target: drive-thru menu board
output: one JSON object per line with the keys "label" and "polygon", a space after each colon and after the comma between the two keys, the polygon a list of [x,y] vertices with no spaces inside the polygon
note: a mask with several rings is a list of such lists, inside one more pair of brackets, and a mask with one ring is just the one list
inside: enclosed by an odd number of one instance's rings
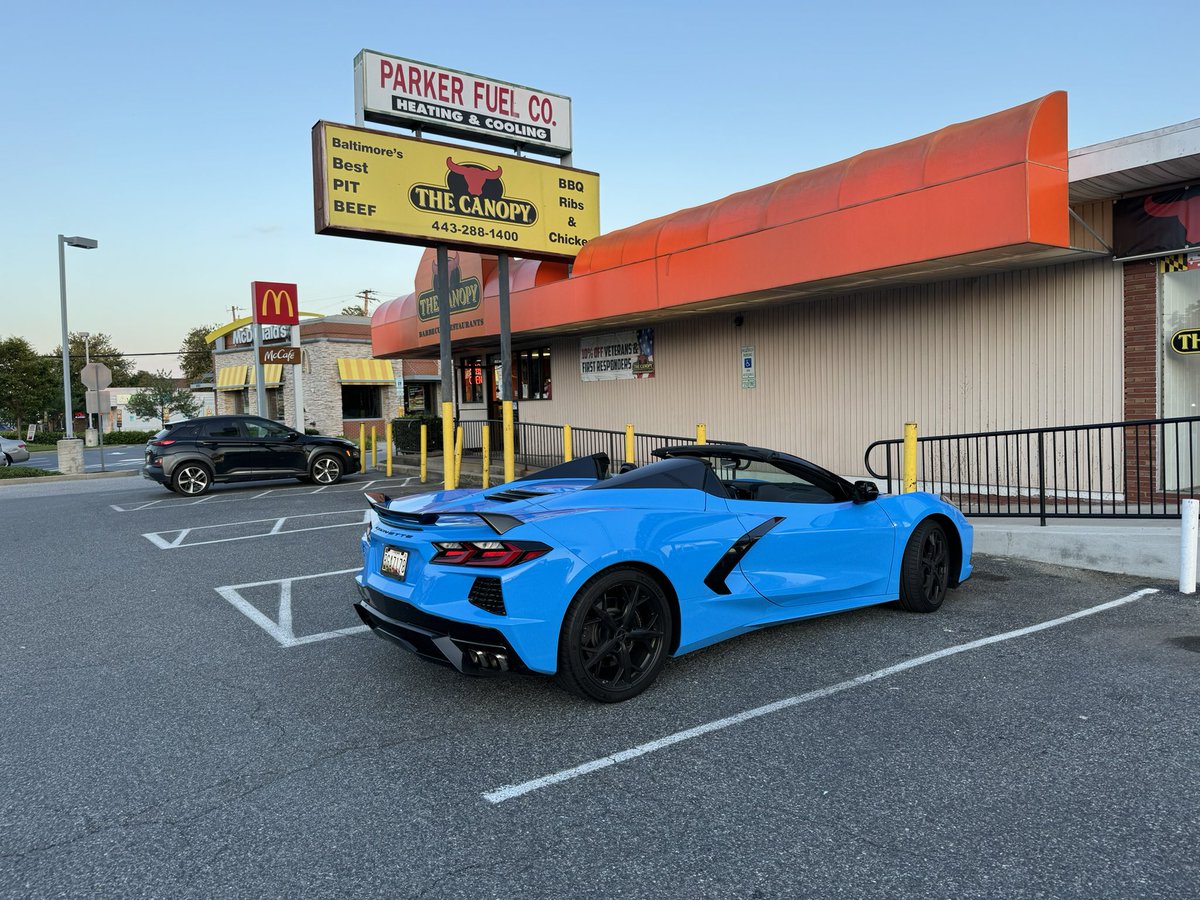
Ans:
{"label": "drive-thru menu board", "polygon": [[570,259],[599,232],[598,174],[532,160],[320,121],[313,127],[315,215],[317,233],[506,253],[529,258]]}

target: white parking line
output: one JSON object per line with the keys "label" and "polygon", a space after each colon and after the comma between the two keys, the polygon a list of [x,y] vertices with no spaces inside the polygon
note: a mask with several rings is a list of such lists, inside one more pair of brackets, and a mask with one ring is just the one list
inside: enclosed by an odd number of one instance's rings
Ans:
{"label": "white parking line", "polygon": [[268,489],[254,495],[240,494],[233,496],[225,496],[210,494],[197,499],[166,497],[129,506],[111,504],[110,509],[123,513],[143,511],[149,509],[171,509],[192,506],[202,503],[217,503],[240,502],[255,500],[270,494],[281,496],[304,496],[326,492],[338,494],[364,493],[374,485],[400,487],[407,487],[416,480],[418,476],[409,476],[401,480],[376,480],[339,487],[327,485],[313,489],[299,488],[279,489],[281,488]]}
{"label": "white parking line", "polygon": [[[300,533],[304,532],[365,525],[371,520],[371,511],[355,509],[233,522],[148,533],[141,535],[159,548],[165,550]],[[242,529],[253,526],[261,526],[251,529],[254,533],[192,541],[184,544],[184,538],[195,532],[211,533],[214,529]],[[285,523],[330,516],[352,517],[351,521],[284,529]]]}
{"label": "white parking line", "polygon": [[[354,626],[327,632],[295,636],[293,629],[292,602],[292,586],[294,582],[326,577],[341,576],[360,571],[358,567],[349,569],[337,570],[310,575],[217,587],[216,592],[275,639],[281,646],[287,648],[359,633],[369,630],[365,625]],[[274,584],[280,585],[277,618],[273,620],[244,598],[239,591]]]}
{"label": "white parking line", "polygon": [[791,697],[684,730],[568,769],[520,783],[505,786],[481,795],[489,803],[496,804],[660,750],[664,748],[811,701],[820,699],[954,655],[1031,634],[1121,606],[1159,591],[1147,588],[1129,595],[1055,619],[954,646],[915,658],[833,685]]}

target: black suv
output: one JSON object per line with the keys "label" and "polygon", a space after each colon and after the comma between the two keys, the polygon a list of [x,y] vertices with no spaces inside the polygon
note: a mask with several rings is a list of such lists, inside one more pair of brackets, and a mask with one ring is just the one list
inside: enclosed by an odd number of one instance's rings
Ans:
{"label": "black suv", "polygon": [[301,480],[329,486],[361,468],[358,446],[346,439],[302,434],[275,421],[249,415],[229,415],[203,418],[168,424],[146,444],[143,475],[181,494],[196,496],[206,493],[213,483],[294,476]]}

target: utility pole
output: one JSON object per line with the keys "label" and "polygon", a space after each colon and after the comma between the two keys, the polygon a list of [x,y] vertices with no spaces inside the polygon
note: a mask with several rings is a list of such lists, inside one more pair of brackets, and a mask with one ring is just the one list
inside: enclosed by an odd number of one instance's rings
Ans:
{"label": "utility pole", "polygon": [[239,307],[235,306],[231,306],[231,321],[236,321]]}
{"label": "utility pole", "polygon": [[355,295],[363,300],[362,308],[365,316],[369,316],[369,304],[372,299],[372,295],[377,293],[375,290],[365,289]]}

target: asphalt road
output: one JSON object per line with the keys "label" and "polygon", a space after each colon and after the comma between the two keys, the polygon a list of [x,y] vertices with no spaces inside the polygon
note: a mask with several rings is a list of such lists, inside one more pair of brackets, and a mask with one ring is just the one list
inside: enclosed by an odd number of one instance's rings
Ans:
{"label": "asphalt road", "polygon": [[[291,481],[221,489],[197,504],[138,478],[0,486],[4,528],[0,621],[0,897],[727,897],[1195,897],[1200,879],[1200,718],[1200,604],[1164,584],[979,557],[977,575],[931,617],[878,607],[753,634],[671,662],[651,691],[623,705],[590,705],[537,678],[470,679],[412,657],[361,629],[352,608],[365,476],[319,492]],[[1158,592],[1030,633],[1015,633],[1146,589]]]}
{"label": "asphalt road", "polygon": [[[102,455],[103,457],[103,471],[136,471],[141,466],[144,456],[144,443],[135,445],[116,445],[99,448],[84,448],[85,472],[93,473],[102,471]],[[17,465],[41,468],[51,471],[58,471],[58,455],[56,450],[30,453],[30,459]]]}

